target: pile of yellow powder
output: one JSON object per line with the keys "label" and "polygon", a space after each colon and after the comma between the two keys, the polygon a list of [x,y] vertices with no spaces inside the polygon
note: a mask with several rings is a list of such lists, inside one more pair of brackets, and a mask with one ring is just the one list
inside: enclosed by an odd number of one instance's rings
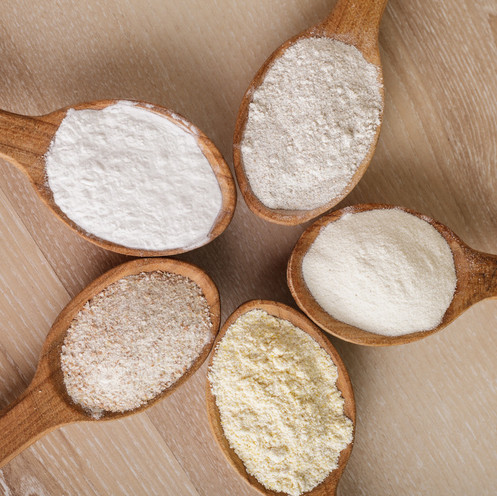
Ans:
{"label": "pile of yellow powder", "polygon": [[270,315],[262,310],[252,310],[239,317],[229,328],[216,350],[208,376],[220,415],[222,425],[226,438],[249,472],[267,489],[296,496],[311,490],[326,478],[337,467],[340,453],[353,440],[353,422],[343,414],[344,400],[336,386],[338,371],[330,357],[311,336],[287,321]]}

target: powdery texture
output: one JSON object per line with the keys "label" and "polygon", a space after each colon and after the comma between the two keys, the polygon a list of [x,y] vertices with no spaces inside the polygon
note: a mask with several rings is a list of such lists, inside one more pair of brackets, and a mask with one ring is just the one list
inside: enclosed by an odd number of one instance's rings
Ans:
{"label": "powdery texture", "polygon": [[344,400],[336,386],[338,371],[328,354],[306,333],[289,322],[272,316],[261,310],[251,310],[237,319],[218,345],[208,375],[219,412],[225,436],[250,473],[266,488],[297,496],[312,489],[326,478],[337,466],[340,452],[352,442],[353,424],[343,413]]}
{"label": "powdery texture", "polygon": [[359,50],[352,46],[329,38],[311,38],[298,41],[287,49],[269,68],[261,85],[254,91],[242,140],[241,147],[244,168],[254,194],[268,208],[311,210],[327,203],[342,193],[366,156],[375,139],[383,104],[377,67],[367,62]]}
{"label": "powdery texture", "polygon": [[88,301],[73,321],[67,332],[61,352],[61,365],[66,389],[71,398],[98,419],[105,411],[123,412],[137,408],[149,401],[173,384],[188,370],[204,348],[212,339],[209,307],[200,287],[194,281],[180,275],[157,271],[128,276],[112,284]]}
{"label": "powdery texture", "polygon": [[53,193],[55,202],[68,217],[87,232],[108,241],[131,248],[153,250],[165,250],[179,248],[193,248],[205,241],[222,207],[222,194],[216,177],[207,159],[199,148],[196,138],[166,118],[128,102],[119,102],[102,110],[69,110],[64,118],[46,155],[46,169],[49,186]]}
{"label": "powdery texture", "polygon": [[306,285],[320,306],[336,319],[373,333],[394,336],[430,330],[439,325],[453,297],[457,281],[452,253],[446,241],[433,226],[417,217],[400,210],[390,209],[347,214],[323,228],[303,259],[302,268]]}

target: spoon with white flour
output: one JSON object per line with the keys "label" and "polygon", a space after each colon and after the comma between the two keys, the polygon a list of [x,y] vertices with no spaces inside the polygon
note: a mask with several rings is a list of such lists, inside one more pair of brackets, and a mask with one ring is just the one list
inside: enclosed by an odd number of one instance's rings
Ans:
{"label": "spoon with white flour", "polygon": [[19,168],[26,174],[44,203],[66,224],[86,239],[106,249],[132,256],[161,256],[181,253],[206,244],[223,232],[232,218],[236,201],[236,190],[229,168],[218,150],[205,134],[184,118],[163,107],[142,102],[106,100],[76,105],[40,117],[24,116],[0,110],[0,156]]}
{"label": "spoon with white flour", "polygon": [[322,329],[346,341],[369,346],[385,346],[408,343],[424,338],[444,328],[471,306],[484,299],[497,297],[497,256],[477,251],[469,247],[449,228],[429,217],[406,208],[380,204],[361,204],[335,211],[319,219],[304,232],[294,248],[288,264],[287,275],[288,285],[299,307]]}
{"label": "spoon with white flour", "polygon": [[[190,264],[171,259],[141,258],[121,265],[107,272],[90,284],[67,305],[55,321],[45,341],[34,377],[25,391],[16,401],[0,412],[0,468],[23,450],[47,433],[63,425],[83,421],[102,421],[116,419],[141,412],[161,400],[183,384],[202,364],[209,354],[219,328],[220,316],[219,293],[214,283],[204,271]],[[167,304],[168,297],[172,304]]]}
{"label": "spoon with white flour", "polygon": [[328,18],[285,42],[266,61],[255,76],[244,96],[238,114],[234,135],[234,167],[241,192],[249,208],[256,214],[269,221],[281,224],[296,225],[316,217],[336,205],[354,188],[365,172],[373,156],[380,132],[384,103],[383,80],[378,41],[379,23],[388,0],[338,0],[334,9]]}

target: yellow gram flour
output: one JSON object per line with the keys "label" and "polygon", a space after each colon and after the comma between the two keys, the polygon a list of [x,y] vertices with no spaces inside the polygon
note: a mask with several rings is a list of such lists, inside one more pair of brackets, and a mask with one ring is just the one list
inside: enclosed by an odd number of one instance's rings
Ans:
{"label": "yellow gram flour", "polygon": [[241,316],[232,324],[218,345],[208,375],[219,412],[224,433],[229,443],[251,474],[268,489],[297,496],[312,489],[325,479],[337,466],[340,453],[353,439],[353,423],[343,412],[344,400],[336,386],[338,371],[330,357],[311,336],[287,321],[270,315],[263,310],[253,310]]}

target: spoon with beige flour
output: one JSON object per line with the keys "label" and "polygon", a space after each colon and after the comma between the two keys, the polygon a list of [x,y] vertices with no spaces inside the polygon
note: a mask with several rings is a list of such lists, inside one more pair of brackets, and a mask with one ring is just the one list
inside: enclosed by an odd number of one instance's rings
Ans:
{"label": "spoon with beige flour", "polygon": [[[170,259],[136,259],[121,265],[107,272],[90,284],[67,305],[55,321],[45,341],[34,377],[24,393],[12,404],[0,413],[0,468],[23,450],[45,434],[61,426],[74,422],[108,420],[120,418],[143,411],[170,394],[184,383],[201,365],[207,357],[219,329],[220,307],[218,290],[206,273],[191,264]],[[204,339],[195,351],[189,366],[182,365],[164,390],[158,389],[146,401],[140,398],[138,407],[126,410],[121,408],[122,400],[129,391],[133,392],[137,382],[149,381],[149,375],[139,370],[140,363],[136,363],[143,355],[136,354],[145,347],[145,355],[155,357],[162,352],[156,348],[166,341],[159,341],[155,346],[150,328],[158,323],[153,320],[149,323],[141,321],[143,328],[134,330],[138,337],[130,346],[131,351],[117,360],[115,354],[119,339],[110,335],[110,346],[104,345],[94,352],[98,355],[110,356],[112,364],[100,363],[88,369],[89,375],[100,374],[100,384],[86,380],[84,388],[106,387],[110,384],[122,391],[122,396],[112,398],[119,407],[95,413],[73,402],[73,391],[79,392],[77,388],[67,388],[67,371],[62,368],[63,347],[68,348],[67,336],[75,319],[84,309],[90,321],[97,316],[94,304],[89,312],[90,300],[119,283],[131,286],[137,277],[158,277],[160,276],[187,281],[190,286],[203,293],[203,309],[210,320],[210,328],[202,328]],[[150,377],[155,377],[156,370],[169,364],[174,353],[175,360],[181,361],[187,350],[167,348],[164,352],[168,354],[154,362]],[[116,379],[122,371],[122,362],[128,359],[134,361],[133,369],[123,376],[129,380],[116,384]],[[80,350],[76,347],[72,356],[64,349],[66,367],[72,369],[81,356]],[[123,306],[128,323],[134,309],[125,295]],[[181,321],[179,325],[179,336],[191,335],[199,329],[198,324],[191,332]],[[192,300],[188,300],[184,310],[187,320],[193,311]],[[115,320],[107,325],[105,330],[89,326],[91,332],[107,332],[115,324]],[[75,370],[71,380],[82,376],[80,368]],[[157,312],[149,317],[157,320]],[[178,298],[172,289],[171,298]],[[166,329],[158,330],[163,333],[170,332]],[[186,344],[192,346],[191,338]],[[148,304],[146,294],[143,301]]]}
{"label": "spoon with beige flour", "polygon": [[378,41],[379,24],[388,0],[339,0],[328,18],[285,42],[267,59],[255,76],[244,96],[239,110],[234,133],[234,167],[241,193],[250,209],[260,217],[279,224],[294,225],[305,222],[325,212],[341,201],[355,186],[364,174],[374,154],[380,131],[384,104],[383,80]]}
{"label": "spoon with beige flour", "polygon": [[290,257],[287,272],[288,285],[299,307],[322,329],[344,340],[362,345],[383,346],[409,343],[426,337],[443,329],[471,306],[484,299],[497,297],[497,256],[477,251],[469,247],[449,228],[429,217],[406,208],[380,204],[363,204],[344,208],[322,217],[306,230],[298,241]]}
{"label": "spoon with beige flour", "polygon": [[232,218],[236,201],[236,190],[229,168],[217,148],[202,131],[182,117],[163,107],[143,102],[112,100],[103,100],[69,107],[38,117],[19,115],[0,110],[0,156],[24,172],[43,201],[59,219],[87,240],[105,249],[133,256],[166,256],[184,252],[206,244],[223,232]]}

